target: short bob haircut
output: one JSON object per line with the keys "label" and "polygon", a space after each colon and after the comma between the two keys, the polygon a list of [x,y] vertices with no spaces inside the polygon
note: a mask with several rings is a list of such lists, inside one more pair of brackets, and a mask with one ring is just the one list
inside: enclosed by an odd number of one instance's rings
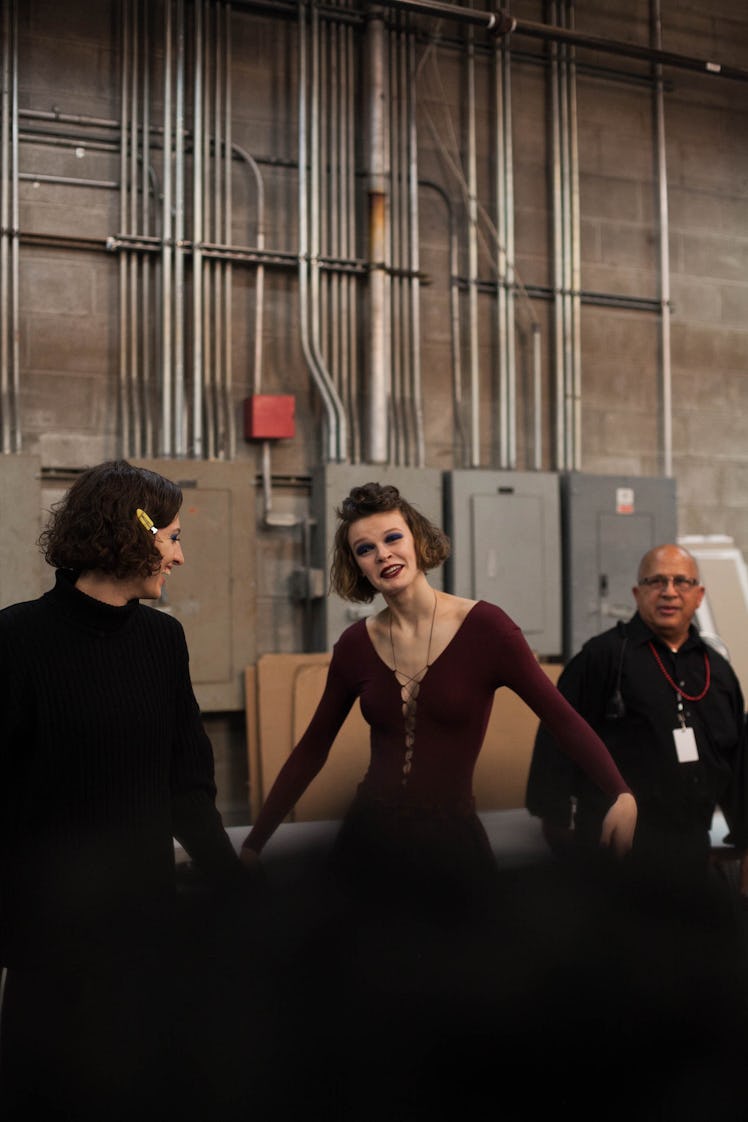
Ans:
{"label": "short bob haircut", "polygon": [[46,562],[55,567],[79,572],[95,570],[120,579],[149,575],[160,567],[161,557],[150,533],[138,520],[136,512],[139,508],[147,513],[156,527],[168,527],[176,518],[182,503],[182,492],[178,486],[155,472],[134,466],[123,460],[114,460],[83,470],[61,501],[53,506],[50,519],[38,541]]}
{"label": "short bob haircut", "polygon": [[392,511],[399,511],[413,535],[418,568],[425,572],[437,567],[448,558],[452,547],[448,536],[405,500],[395,486],[371,482],[352,489],[336,512],[339,522],[334,537],[330,579],[332,590],[345,600],[368,603],[374,599],[376,591],[361,571],[350,547],[348,538],[350,527],[358,521],[371,515]]}

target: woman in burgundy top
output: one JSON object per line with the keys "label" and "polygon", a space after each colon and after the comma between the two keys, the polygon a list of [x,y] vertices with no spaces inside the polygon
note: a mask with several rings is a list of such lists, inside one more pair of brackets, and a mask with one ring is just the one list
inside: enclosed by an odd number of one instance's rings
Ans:
{"label": "woman in burgundy top", "polygon": [[475,880],[490,876],[493,860],[487,838],[474,810],[472,779],[497,688],[505,685],[514,690],[555,734],[563,748],[610,798],[611,805],[603,825],[601,844],[622,855],[630,848],[636,820],[636,803],[601,740],[564,699],[540,667],[517,625],[499,608],[432,589],[425,574],[448,557],[449,538],[401,497],[396,487],[371,483],[353,489],[339,510],[331,573],[332,589],[348,601],[369,602],[380,592],[387,607],[347,628],[335,645],[324,692],[309,726],[281,770],[242,848],[243,859],[250,864],[323,766],[337,734],[357,697],[371,730],[371,760],[336,844],[336,864],[360,900],[377,906],[397,893],[421,906],[424,895],[454,902],[454,893],[475,899]]}
{"label": "woman in burgundy top", "polygon": [[[502,1099],[538,1081],[520,1077],[522,1057],[536,1055],[534,1032],[546,1033],[549,1013],[570,1003],[551,988],[550,978],[568,974],[562,941],[550,936],[557,914],[529,871],[516,879],[502,875],[474,806],[472,778],[497,688],[508,685],[551,727],[562,746],[611,799],[600,841],[621,856],[631,847],[637,806],[603,744],[555,688],[537,662],[516,624],[499,607],[435,591],[425,576],[449,555],[449,539],[390,487],[371,483],[353,489],[339,509],[331,575],[332,589],[348,601],[369,602],[381,592],[386,608],[346,629],[335,645],[323,695],[310,723],[278,775],[241,851],[249,866],[323,766],[337,734],[357,697],[371,730],[371,762],[335,841],[330,877],[308,879],[280,900],[274,940],[279,1007],[285,1009],[290,1033],[277,1047],[280,1074],[270,1082],[290,1097],[291,1117],[314,1102],[334,1118],[481,1117],[484,1105],[495,1107],[497,1056],[502,1056]],[[552,1033],[564,1078],[569,1070]]]}

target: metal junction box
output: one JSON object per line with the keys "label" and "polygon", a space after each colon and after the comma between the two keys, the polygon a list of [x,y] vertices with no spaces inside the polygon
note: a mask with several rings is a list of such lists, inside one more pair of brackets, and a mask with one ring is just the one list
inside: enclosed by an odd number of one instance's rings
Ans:
{"label": "metal junction box", "polygon": [[18,454],[0,456],[0,607],[37,598],[54,579],[41,557],[38,547],[38,538],[42,528],[41,507],[41,461],[37,455]]}
{"label": "metal junction box", "polygon": [[447,588],[455,594],[497,604],[519,625],[533,650],[542,658],[561,657],[562,644],[560,510],[558,476],[552,473],[476,470],[467,469],[444,473],[445,526],[452,539],[452,555],[447,567]]}
{"label": "metal junction box", "polygon": [[676,541],[677,527],[676,487],[675,479],[664,477],[606,476],[567,473],[561,477],[561,488],[565,578],[564,587],[564,609],[565,659],[577,653],[586,640],[610,628],[620,619],[629,620],[635,610],[632,588],[636,582],[638,566],[643,554],[656,545]]}
{"label": "metal junction box", "polygon": [[243,710],[245,667],[256,660],[255,611],[255,493],[253,477],[246,463],[158,459],[131,461],[176,481],[184,490],[180,516],[186,565],[173,575],[157,607],[174,615],[184,625],[190,656],[191,677],[200,708],[204,712]]}

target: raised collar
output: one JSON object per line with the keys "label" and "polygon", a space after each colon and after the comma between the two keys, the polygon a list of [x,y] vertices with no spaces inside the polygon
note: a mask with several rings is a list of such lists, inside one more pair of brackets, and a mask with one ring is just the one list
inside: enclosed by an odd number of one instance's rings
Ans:
{"label": "raised collar", "polygon": [[139,599],[134,599],[122,606],[115,606],[104,603],[80,591],[74,585],[79,573],[69,570],[57,569],[56,574],[56,584],[43,597],[54,609],[62,613],[75,624],[99,635],[116,634],[128,625],[140,606]]}
{"label": "raised collar", "polygon": [[[664,650],[671,652],[668,644],[645,624],[637,611],[629,622],[625,624],[625,635],[633,645],[642,645],[650,641],[655,643]],[[684,650],[694,648],[701,648],[704,644],[696,628],[692,622],[689,626],[689,632],[685,641],[679,649],[679,653]]]}

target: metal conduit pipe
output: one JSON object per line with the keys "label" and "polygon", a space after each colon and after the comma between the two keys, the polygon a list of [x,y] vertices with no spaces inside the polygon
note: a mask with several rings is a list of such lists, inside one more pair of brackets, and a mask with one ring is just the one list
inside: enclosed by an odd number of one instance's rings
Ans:
{"label": "metal conduit pipe", "polygon": [[[254,343],[251,385],[253,394],[260,394],[262,387],[263,365],[262,337],[264,308],[264,267],[261,262],[257,267],[255,275],[255,298]],[[235,144],[232,149],[245,162],[252,172],[255,180],[257,192],[257,244],[260,249],[264,248],[265,232],[265,203],[264,182],[257,162],[247,151]],[[272,523],[276,519],[272,512],[271,474],[270,459],[271,442],[267,440],[262,442],[262,469],[265,522]]]}
{"label": "metal conduit pipe", "polygon": [[517,21],[502,10],[490,11],[482,11],[436,0],[382,0],[386,5],[412,12],[418,12],[432,16],[453,19],[474,26],[482,27],[493,34],[508,34],[515,26]]}
{"label": "metal conduit pipe", "polygon": [[496,182],[495,186],[497,213],[496,220],[497,237],[496,246],[496,263],[497,279],[496,294],[498,365],[498,399],[499,465],[502,469],[509,467],[509,428],[510,422],[508,384],[509,374],[508,347],[508,258],[507,231],[509,223],[507,193],[507,158],[504,97],[504,70],[505,60],[501,49],[498,45],[494,53],[495,127],[494,147],[496,154]]}
{"label": "metal conduit pipe", "polygon": [[[571,380],[573,404],[572,464],[573,470],[580,471],[582,466],[582,382],[581,359],[581,247],[578,138],[578,114],[576,92],[576,68],[574,47],[569,45],[567,75],[569,170],[569,222],[571,235],[570,242],[570,291],[569,295],[570,319]],[[569,21],[573,28],[575,5],[574,0],[569,0]]]}
{"label": "metal conduit pipe", "polygon": [[454,428],[458,438],[458,447],[455,457],[456,464],[467,466],[468,445],[464,412],[465,407],[462,388],[461,323],[459,298],[460,284],[458,277],[459,248],[456,223],[451,202],[445,190],[439,185],[429,180],[420,179],[419,186],[435,191],[446,207],[448,227],[449,265],[450,346],[454,421]]}
{"label": "metal conduit pipe", "polygon": [[[134,232],[142,228],[140,198],[138,188],[139,169],[141,161],[139,130],[140,124],[138,106],[142,99],[141,84],[142,77],[145,73],[145,46],[141,24],[142,6],[137,0],[132,5],[132,80],[130,84],[130,144],[128,168],[128,189],[130,197],[130,228]],[[140,325],[140,310],[139,293],[141,277],[142,260],[138,254],[130,254],[130,280],[128,297],[130,302],[130,392],[132,406],[132,448],[139,457],[145,452],[142,425],[144,421],[144,409],[142,405],[142,387],[146,373],[142,367],[140,338],[145,329],[145,321]]]}
{"label": "metal conduit pipe", "polygon": [[342,403],[324,366],[319,362],[310,338],[309,277],[310,252],[309,247],[309,158],[307,139],[307,37],[306,0],[299,0],[298,11],[299,44],[298,105],[299,126],[298,131],[299,161],[298,205],[299,209],[299,251],[298,255],[299,283],[300,333],[303,354],[308,367],[321,396],[326,415],[325,453],[330,461],[342,460],[347,437]]}
{"label": "metal conduit pipe", "polygon": [[405,32],[402,26],[393,34],[390,69],[394,83],[392,89],[390,122],[392,161],[392,191],[394,218],[392,226],[396,234],[392,256],[395,275],[392,282],[396,295],[393,304],[393,354],[398,364],[400,419],[402,438],[402,463],[409,465],[413,463],[415,436],[415,427],[411,360],[412,326],[410,315],[408,270],[410,241],[409,177],[408,173],[409,155],[407,56],[405,48]]}
{"label": "metal conduit pipe", "polygon": [[[340,66],[344,93],[340,134],[341,202],[340,253],[345,256],[350,254],[355,243],[355,168],[354,163],[355,141],[355,96],[356,88],[353,38],[351,26],[340,25]],[[341,353],[344,359],[341,374],[342,397],[347,402],[350,439],[350,453],[352,462],[359,462],[361,458],[361,441],[356,353],[356,324],[357,304],[355,283],[349,275],[342,275],[341,280]]]}
{"label": "metal conduit pipe", "polygon": [[412,356],[413,352],[413,326],[411,314],[410,292],[411,288],[409,275],[411,238],[411,212],[409,196],[410,180],[409,117],[407,33],[401,25],[396,44],[398,95],[396,119],[392,123],[399,133],[395,145],[398,163],[396,181],[397,189],[399,225],[398,266],[399,271],[398,292],[398,305],[401,317],[400,359],[404,431],[405,437],[405,463],[410,466],[415,462],[416,428]]}
{"label": "metal conduit pipe", "polygon": [[[564,419],[565,415],[565,381],[562,288],[563,284],[562,261],[562,227],[561,146],[558,45],[553,41],[550,46],[551,59],[549,72],[551,104],[552,195],[553,201],[553,268],[555,407],[555,466],[557,470],[565,470],[568,466]],[[552,7],[555,16],[555,2]]]}
{"label": "metal conduit pipe", "polygon": [[[153,262],[147,253],[142,259],[141,268],[142,283],[140,292],[142,333],[141,344],[142,377],[143,451],[148,458],[155,454],[154,439],[154,415],[155,403],[152,383],[154,379],[152,333],[155,328],[151,305],[151,289]],[[143,55],[141,141],[141,225],[144,234],[149,235],[151,224],[150,201],[152,184],[151,177],[150,63],[151,53],[151,36],[150,29],[151,7],[147,2],[143,7]]]}
{"label": "metal conduit pipe", "polygon": [[532,465],[535,471],[541,470],[543,464],[542,449],[542,415],[541,411],[542,399],[542,375],[541,334],[540,325],[535,321],[532,326],[533,414],[533,444]]}
{"label": "metal conduit pipe", "polygon": [[[142,373],[139,369],[139,316],[138,295],[140,262],[138,254],[130,253],[128,263],[129,283],[128,290],[129,310],[128,371],[132,416],[131,448],[135,454],[142,455],[142,413],[140,407],[140,381]],[[139,209],[138,190],[138,167],[139,151],[138,118],[140,35],[139,4],[131,0],[132,26],[130,41],[131,51],[131,76],[130,90],[128,182],[130,231],[134,233],[138,230]]]}
{"label": "metal conduit pipe", "polygon": [[[575,427],[574,420],[573,357],[573,337],[571,327],[571,271],[572,249],[571,208],[571,183],[569,137],[570,122],[568,56],[567,46],[563,42],[559,47],[559,61],[558,74],[559,84],[561,176],[561,207],[560,220],[562,233],[561,242],[562,251],[561,268],[561,300],[564,395],[565,468],[573,469],[576,453],[574,442]],[[560,0],[559,9],[562,19],[565,0]]]}
{"label": "metal conduit pipe", "polygon": [[9,350],[9,279],[10,263],[9,244],[11,235],[9,228],[11,161],[10,157],[11,75],[11,20],[15,15],[13,2],[4,5],[2,23],[2,83],[0,113],[0,435],[0,452],[8,453],[11,446],[11,426]]}
{"label": "metal conduit pipe", "polygon": [[[231,88],[232,66],[231,43],[231,19],[232,7],[230,3],[224,3],[224,24],[225,92],[224,98],[225,112],[225,130],[223,154],[224,162],[224,244],[232,244],[232,151],[232,107]],[[234,461],[236,453],[236,432],[233,422],[232,331],[232,289],[233,269],[230,261],[221,262],[224,297],[224,395],[226,403],[227,425],[227,443],[226,450],[229,460]],[[260,265],[256,274],[256,301],[260,310],[259,325],[256,320],[255,350],[262,349],[262,321],[264,270]],[[262,248],[264,248],[264,224],[262,234]]]}
{"label": "metal conduit pipe", "polygon": [[223,237],[215,225],[212,204],[214,196],[211,175],[211,161],[214,153],[217,160],[218,129],[214,126],[213,134],[209,125],[211,118],[210,50],[212,14],[210,0],[198,0],[202,5],[203,30],[199,58],[196,44],[194,70],[196,78],[199,67],[202,96],[200,100],[201,129],[193,122],[193,148],[200,153],[195,157],[200,166],[200,197],[202,216],[202,239],[199,275],[200,294],[197,298],[202,310],[202,359],[199,370],[195,369],[193,379],[193,394],[201,393],[204,431],[203,453],[209,459],[216,458],[216,411],[214,377],[217,334],[214,322],[215,316],[212,304],[212,278],[217,262],[204,253],[204,241],[217,241]]}
{"label": "metal conduit pipe", "polygon": [[410,361],[415,433],[415,467],[425,466],[425,447],[421,363],[419,216],[418,177],[418,141],[416,119],[416,107],[417,93],[415,53],[415,36],[410,32],[407,42],[408,109],[409,177],[408,181],[410,242],[409,279],[411,310],[411,352]]}
{"label": "metal conduit pipe", "polygon": [[[658,216],[659,226],[660,294],[660,359],[661,437],[662,443],[661,464],[664,476],[672,476],[672,390],[671,367],[671,340],[670,336],[671,318],[670,264],[669,249],[669,217],[664,92],[662,65],[656,64],[655,69],[655,138],[657,153]],[[662,39],[661,10],[660,0],[651,0],[650,8],[654,46],[659,50]]]}
{"label": "metal conduit pipe", "polygon": [[[342,252],[341,243],[342,226],[341,215],[343,200],[343,163],[341,157],[340,143],[344,127],[344,74],[341,66],[340,29],[336,22],[330,22],[327,30],[329,86],[329,107],[327,147],[328,155],[328,230],[326,244],[331,255],[340,256]],[[341,329],[342,277],[340,273],[330,273],[327,280],[328,298],[328,312],[329,364],[339,393],[346,407],[346,417],[350,417],[350,403],[346,392],[344,375],[345,361],[343,346],[344,335]]]}
{"label": "metal conduit pipe", "polygon": [[509,468],[515,468],[517,460],[516,354],[515,337],[515,272],[514,197],[511,84],[511,55],[502,44],[502,62],[501,75],[503,86],[502,108],[503,116],[505,195],[505,229],[504,236],[506,248],[506,340],[507,362],[507,463]]}
{"label": "metal conduit pipe", "polygon": [[20,262],[19,231],[20,227],[19,204],[19,110],[18,87],[18,4],[14,0],[11,25],[13,62],[11,85],[11,156],[12,175],[11,184],[11,221],[12,225],[11,262],[12,293],[11,298],[12,365],[11,384],[12,435],[11,450],[17,454],[22,449],[22,437],[20,411]]}
{"label": "metal conduit pipe", "polygon": [[63,114],[56,110],[48,111],[36,110],[27,108],[19,111],[19,118],[25,120],[37,120],[67,124],[75,124],[87,127],[97,127],[115,130],[119,130],[120,122],[114,119],[92,117],[87,115],[75,114]]}
{"label": "metal conduit pipe", "polygon": [[[353,27],[349,24],[344,29],[345,45],[346,84],[347,88],[345,133],[343,139],[345,154],[345,205],[343,209],[346,221],[346,236],[343,242],[343,253],[347,258],[355,257],[357,243],[356,206],[356,163],[355,159],[357,119],[355,96],[356,86],[355,74],[356,56]],[[349,357],[349,411],[351,418],[351,455],[354,463],[362,460],[362,436],[358,404],[361,396],[358,344],[358,280],[353,274],[346,273],[343,280],[347,303],[343,320],[346,330],[347,350]]]}
{"label": "metal conduit pipe", "polygon": [[173,326],[171,305],[173,257],[172,194],[172,71],[173,63],[172,0],[166,0],[164,7],[164,64],[163,125],[163,147],[164,159],[162,205],[162,245],[161,254],[162,268],[161,301],[162,344],[161,357],[161,421],[160,446],[162,455],[167,458],[173,454],[172,376],[173,350]]}
{"label": "metal conduit pipe", "polygon": [[482,27],[491,34],[524,36],[545,41],[551,41],[648,62],[659,65],[699,72],[708,76],[746,82],[748,78],[748,70],[723,64],[716,60],[698,58],[647,46],[581,33],[576,30],[514,18],[505,10],[483,11],[434,0],[379,0],[379,4],[408,11],[416,11]]}
{"label": "metal conduit pipe", "polygon": [[[348,231],[351,216],[348,212],[349,200],[349,183],[351,175],[350,154],[347,150],[350,122],[350,104],[353,91],[350,81],[348,54],[348,28],[338,23],[335,27],[335,56],[336,88],[339,92],[338,107],[336,118],[335,147],[332,154],[332,165],[335,169],[336,208],[333,214],[334,224],[334,238],[333,253],[341,256],[349,252]],[[349,433],[353,434],[358,400],[351,392],[351,360],[348,325],[350,315],[349,278],[339,273],[333,274],[337,321],[333,323],[334,343],[337,355],[336,366],[336,381],[342,399],[346,405]]]}
{"label": "metal conduit pipe", "polygon": [[[118,400],[121,448],[124,457],[132,455],[131,441],[128,354],[129,331],[127,290],[129,253],[124,246],[119,255],[119,354]],[[130,0],[123,0],[120,11],[121,47],[122,62],[121,66],[120,107],[119,213],[120,229],[126,233],[134,233],[129,227],[129,212],[127,194],[127,181],[128,164],[127,159],[128,127],[127,114],[129,98],[130,19]]]}
{"label": "metal conduit pipe", "polygon": [[[335,60],[335,24],[326,23],[320,26],[319,57],[320,102],[319,107],[319,142],[318,146],[319,166],[319,228],[318,259],[322,251],[337,252],[335,237],[337,215],[336,169],[336,145],[338,102],[337,78]],[[339,355],[337,347],[336,322],[335,275],[318,272],[319,290],[319,330],[320,348],[335,386],[340,394],[339,367]]]}
{"label": "metal conduit pipe", "polygon": [[402,223],[401,158],[400,143],[403,134],[398,116],[401,106],[399,88],[400,76],[397,31],[390,29],[388,37],[388,95],[389,115],[387,125],[387,135],[389,142],[390,193],[389,256],[391,267],[389,278],[390,299],[389,310],[390,317],[391,415],[394,463],[408,464],[408,417],[405,402],[403,359],[403,334],[406,328],[401,300],[402,296],[402,261],[401,257]]}
{"label": "metal conduit pipe", "polygon": [[388,426],[390,386],[386,368],[386,231],[387,227],[384,106],[384,26],[381,8],[375,7],[370,11],[366,29],[366,40],[368,71],[368,240],[369,282],[368,332],[369,336],[365,428],[365,456],[369,462],[382,464],[388,461]]}
{"label": "metal conduit pipe", "polygon": [[203,16],[203,4],[197,0],[193,12],[193,115],[192,174],[192,363],[192,453],[197,458],[201,458],[203,451],[203,378],[204,374],[203,345],[203,262],[201,245],[204,233],[203,214],[203,137],[208,135],[207,116],[203,118],[203,86],[206,45],[204,41]]}
{"label": "metal conduit pipe", "polygon": [[[326,91],[326,110],[322,114],[320,138],[321,180],[323,187],[321,206],[320,245],[333,255],[340,254],[339,230],[340,226],[340,182],[339,137],[341,124],[342,96],[339,67],[337,24],[329,20],[325,25],[325,34],[322,39],[324,64],[320,72],[323,87]],[[324,300],[321,319],[326,349],[328,367],[338,392],[348,411],[341,375],[342,357],[340,343],[340,274],[320,272],[320,278]]]}
{"label": "metal conduit pipe", "polygon": [[[341,191],[341,256],[352,257],[355,251],[355,130],[357,123],[354,96],[355,92],[353,28],[349,25],[341,27],[343,91],[343,117],[340,135],[342,176]],[[361,426],[359,418],[357,316],[357,283],[351,274],[342,274],[341,328],[343,335],[341,347],[344,359],[341,380],[343,399],[348,402],[352,463],[358,463],[361,458]]]}
{"label": "metal conduit pipe", "polygon": [[[222,459],[226,458],[228,430],[232,427],[231,409],[226,397],[224,361],[225,348],[230,344],[224,337],[222,311],[225,299],[224,288],[224,273],[225,263],[213,260],[208,267],[212,276],[213,298],[213,329],[214,333],[212,366],[216,397],[214,410],[215,418],[215,434],[213,441],[217,456]],[[225,58],[221,50],[222,40],[221,32],[222,12],[221,5],[215,2],[213,28],[214,81],[214,138],[213,142],[214,200],[214,228],[218,237],[223,226],[223,215],[225,162],[223,158],[225,129],[224,82],[224,68]]]}
{"label": "metal conduit pipe", "polygon": [[[261,262],[256,269],[255,331],[252,378],[253,394],[260,393],[262,384],[262,365],[263,291],[261,280],[264,276],[264,267]],[[265,201],[264,182],[257,161],[244,149],[235,143],[231,148],[247,165],[253,174],[255,180],[257,193],[257,246],[260,251],[264,248],[265,234]]]}
{"label": "metal conduit pipe", "polygon": [[470,422],[471,441],[470,450],[470,467],[480,467],[480,381],[479,358],[478,291],[478,263],[477,157],[476,146],[475,63],[474,38],[472,28],[467,29],[467,69],[468,135],[467,142],[468,184],[468,278],[469,326],[470,400],[471,417]]}
{"label": "metal conduit pipe", "polygon": [[348,430],[344,407],[321,350],[320,339],[321,318],[320,281],[321,218],[320,201],[321,152],[320,135],[321,115],[320,111],[321,89],[319,13],[315,5],[312,9],[311,27],[312,31],[311,46],[312,63],[311,88],[310,150],[309,154],[310,176],[310,251],[309,258],[311,303],[309,340],[311,352],[318,370],[323,372],[333,394],[334,414],[334,425],[332,435],[335,458],[344,459],[347,439],[342,436]]}
{"label": "metal conduit pipe", "polygon": [[21,173],[17,175],[17,180],[38,183],[46,183],[70,186],[78,186],[95,189],[120,190],[122,185],[120,180],[98,180],[81,177],[75,177],[38,173]]}
{"label": "metal conduit pipe", "polygon": [[[350,233],[354,220],[355,196],[350,188],[356,172],[351,160],[356,147],[351,144],[353,102],[355,91],[351,61],[351,28],[341,24],[337,28],[337,66],[341,91],[337,151],[339,209],[337,228],[338,255],[346,255],[351,251]],[[357,415],[358,409],[358,396],[353,387],[352,378],[354,360],[351,348],[350,322],[356,304],[352,299],[351,280],[349,276],[337,274],[339,308],[338,343],[340,358],[339,381],[341,396],[346,403],[350,437],[350,449],[352,460],[358,460],[360,453]]]}
{"label": "metal conduit pipe", "polygon": [[176,77],[174,143],[174,231],[175,253],[173,314],[174,318],[174,362],[173,385],[174,411],[174,452],[178,458],[187,454],[187,440],[185,430],[185,369],[184,351],[185,247],[184,237],[185,205],[184,181],[185,175],[184,147],[185,135],[184,107],[185,95],[185,49],[184,0],[176,0]]}

